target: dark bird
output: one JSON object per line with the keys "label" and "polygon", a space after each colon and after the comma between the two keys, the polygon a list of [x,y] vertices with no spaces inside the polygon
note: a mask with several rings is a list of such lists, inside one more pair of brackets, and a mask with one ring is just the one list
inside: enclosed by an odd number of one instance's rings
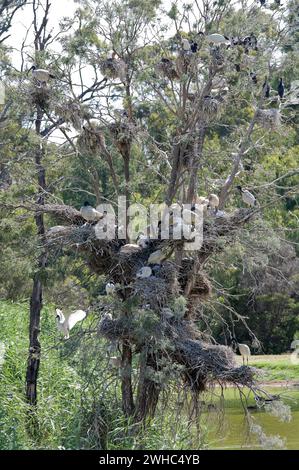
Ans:
{"label": "dark bird", "polygon": [[266,2],[266,0],[259,0],[262,7],[263,6],[264,6]]}
{"label": "dark bird", "polygon": [[281,4],[280,0],[275,0],[275,3],[279,6],[281,6]]}
{"label": "dark bird", "polygon": [[266,82],[264,82],[263,86],[264,96],[265,98],[269,98],[270,96],[270,85]]}
{"label": "dark bird", "polygon": [[192,41],[191,44],[191,51],[192,53],[196,53],[198,49],[198,43]]}
{"label": "dark bird", "polygon": [[257,76],[255,72],[250,72],[250,76],[254,84],[257,84],[258,80],[257,81]]}
{"label": "dark bird", "polygon": [[251,32],[250,35],[250,45],[254,50],[258,50],[257,43],[257,39],[255,35],[253,35],[255,34]]}
{"label": "dark bird", "polygon": [[239,72],[241,71],[241,67],[240,64],[235,64],[235,69],[238,73]]}
{"label": "dark bird", "polygon": [[281,77],[279,80],[278,89],[277,87],[278,94],[281,100],[283,98],[284,94],[285,87],[284,86],[283,80]]}

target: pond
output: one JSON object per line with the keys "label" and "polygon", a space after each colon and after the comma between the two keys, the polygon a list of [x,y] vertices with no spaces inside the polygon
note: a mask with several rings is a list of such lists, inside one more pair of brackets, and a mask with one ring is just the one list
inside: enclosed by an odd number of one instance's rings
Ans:
{"label": "pond", "polygon": [[[239,397],[238,391],[229,388],[225,393],[224,413],[217,413],[217,401],[215,400],[215,408],[213,411],[213,405],[208,405],[211,409],[206,415],[204,420],[208,429],[206,438],[209,449],[220,449],[224,450],[243,449],[250,450],[262,448],[256,435],[249,432],[249,427]],[[281,394],[284,403],[291,407],[292,414],[292,418],[290,422],[282,422],[277,418],[271,415],[263,409],[261,410],[249,410],[253,423],[262,427],[262,431],[267,437],[272,436],[279,436],[284,442],[284,448],[290,450],[299,450],[299,388],[267,388],[267,392],[274,394]],[[255,405],[252,397],[249,398],[248,405]]]}

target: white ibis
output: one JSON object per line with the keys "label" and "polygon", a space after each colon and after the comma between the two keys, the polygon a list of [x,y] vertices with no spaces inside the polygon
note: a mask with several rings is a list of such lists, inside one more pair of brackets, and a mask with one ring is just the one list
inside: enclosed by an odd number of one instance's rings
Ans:
{"label": "white ibis", "polygon": [[249,191],[247,189],[243,189],[239,184],[237,187],[237,188],[240,192],[241,193],[243,202],[247,205],[251,207],[255,206],[256,204],[256,199],[254,195]]}
{"label": "white ibis", "polygon": [[104,217],[104,214],[101,213],[91,206],[88,201],[85,201],[83,206],[81,207],[80,212],[82,217],[88,222],[94,222],[100,220]]}
{"label": "white ibis", "polygon": [[28,74],[31,70],[32,72],[32,74],[35,79],[42,83],[48,83],[50,79],[55,79],[56,77],[47,70],[45,69],[39,69],[34,65],[28,70]]}
{"label": "white ibis", "polygon": [[108,282],[105,287],[106,293],[108,295],[113,295],[115,292],[115,287],[114,283],[110,282]]}
{"label": "white ibis", "polygon": [[66,317],[65,317],[63,313],[60,309],[56,309],[56,318],[58,330],[64,333],[64,339],[69,339],[69,333],[70,331],[78,322],[83,320],[86,316],[86,312],[82,310],[77,310],[71,313]]}

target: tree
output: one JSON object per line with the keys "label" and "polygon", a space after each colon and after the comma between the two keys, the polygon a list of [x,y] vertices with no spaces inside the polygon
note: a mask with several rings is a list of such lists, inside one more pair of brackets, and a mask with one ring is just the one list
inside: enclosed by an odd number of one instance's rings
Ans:
{"label": "tree", "polygon": [[[39,87],[19,75],[20,101],[24,103],[30,91],[32,100],[30,112],[25,113],[22,126],[35,116],[37,144],[60,155],[66,160],[60,170],[71,176],[73,181],[62,184],[54,179],[46,187],[39,151],[35,162],[39,178],[39,200],[22,201],[17,207],[35,213],[44,249],[40,259],[40,268],[44,268],[46,261],[45,253],[60,248],[67,254],[73,249],[85,258],[92,271],[117,285],[115,299],[100,304],[106,314],[99,323],[99,333],[109,341],[118,341],[121,345],[121,388],[124,414],[139,423],[154,415],[164,381],[173,376],[185,382],[195,396],[214,380],[248,386],[256,392],[251,368],[235,367],[230,348],[212,345],[196,326],[198,311],[212,291],[205,268],[229,244],[233,243],[246,225],[250,227],[277,195],[272,189],[265,195],[250,176],[252,162],[269,138],[269,147],[274,134],[281,129],[281,109],[275,92],[267,99],[267,85],[273,86],[282,71],[275,61],[286,33],[280,26],[280,11],[277,21],[254,5],[235,9],[232,2],[204,2],[181,6],[176,1],[168,12],[158,10],[160,1],[149,4],[131,0],[123,2],[81,2],[75,22],[66,20],[61,24],[60,39],[62,53],[59,58],[41,45],[51,45],[52,38],[45,33],[46,20],[41,33],[36,26],[35,47],[35,62],[46,67],[50,64],[56,80],[46,87]],[[129,239],[99,240],[93,225],[85,225],[79,212],[71,205],[82,203],[81,192],[91,192],[95,203],[108,199],[115,203],[118,195],[126,195],[126,203],[146,201],[194,203],[197,195],[218,192],[220,201],[219,212],[210,211],[204,223],[204,241],[200,249],[186,256],[186,240],[151,240],[149,246],[131,255],[123,255],[121,248]],[[235,209],[235,185],[241,181],[262,198],[260,205],[252,209]],[[165,260],[156,274],[147,280],[136,279],[136,272],[158,248],[165,251]],[[207,36],[218,31],[235,39],[217,45]],[[45,143],[56,130],[64,136],[64,147]],[[43,217],[64,223],[44,233]],[[37,319],[40,312],[40,278],[36,278],[35,291]],[[133,386],[132,361],[139,362],[136,394]],[[184,40],[197,44],[197,51],[184,50]],[[150,184],[151,192],[145,196],[140,181]],[[163,14],[164,27],[157,21],[158,13]],[[82,184],[78,191],[78,168]],[[61,193],[68,204],[62,204]]]}

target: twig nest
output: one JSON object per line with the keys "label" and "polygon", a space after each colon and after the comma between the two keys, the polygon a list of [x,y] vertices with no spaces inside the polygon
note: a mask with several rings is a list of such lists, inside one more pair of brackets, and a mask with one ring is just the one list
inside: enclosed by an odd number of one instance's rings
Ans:
{"label": "twig nest", "polygon": [[127,66],[123,59],[117,58],[109,58],[102,60],[100,63],[100,69],[103,74],[104,75],[110,78],[115,79],[119,78],[122,82],[126,82],[126,78]]}
{"label": "twig nest", "polygon": [[30,98],[30,105],[34,104],[44,110],[45,110],[49,109],[51,100],[53,97],[53,92],[50,88],[43,86],[35,86],[31,85],[28,91],[28,95]]}
{"label": "twig nest", "polygon": [[155,69],[159,74],[164,76],[170,80],[174,80],[179,78],[178,71],[177,73],[176,66],[173,60],[166,58],[162,58],[160,62],[156,65]]}
{"label": "twig nest", "polygon": [[82,130],[82,122],[87,119],[91,119],[91,115],[86,107],[83,106],[79,103],[75,101],[70,100],[66,102],[58,105],[57,105],[55,109],[56,113],[64,119],[68,123],[72,124],[76,130]]}
{"label": "twig nest", "polygon": [[264,128],[269,129],[276,129],[280,127],[281,125],[281,115],[279,109],[273,108],[269,109],[259,109],[257,112],[257,120]]}
{"label": "twig nest", "polygon": [[204,97],[203,104],[203,111],[209,116],[217,116],[220,110],[220,103],[218,99],[217,98],[210,95],[208,95]]}
{"label": "twig nest", "polygon": [[77,144],[78,148],[81,153],[88,153],[94,155],[98,155],[102,150],[105,146],[105,139],[101,127],[91,124],[87,125],[89,126],[84,126],[82,131],[79,136],[77,140]]}

